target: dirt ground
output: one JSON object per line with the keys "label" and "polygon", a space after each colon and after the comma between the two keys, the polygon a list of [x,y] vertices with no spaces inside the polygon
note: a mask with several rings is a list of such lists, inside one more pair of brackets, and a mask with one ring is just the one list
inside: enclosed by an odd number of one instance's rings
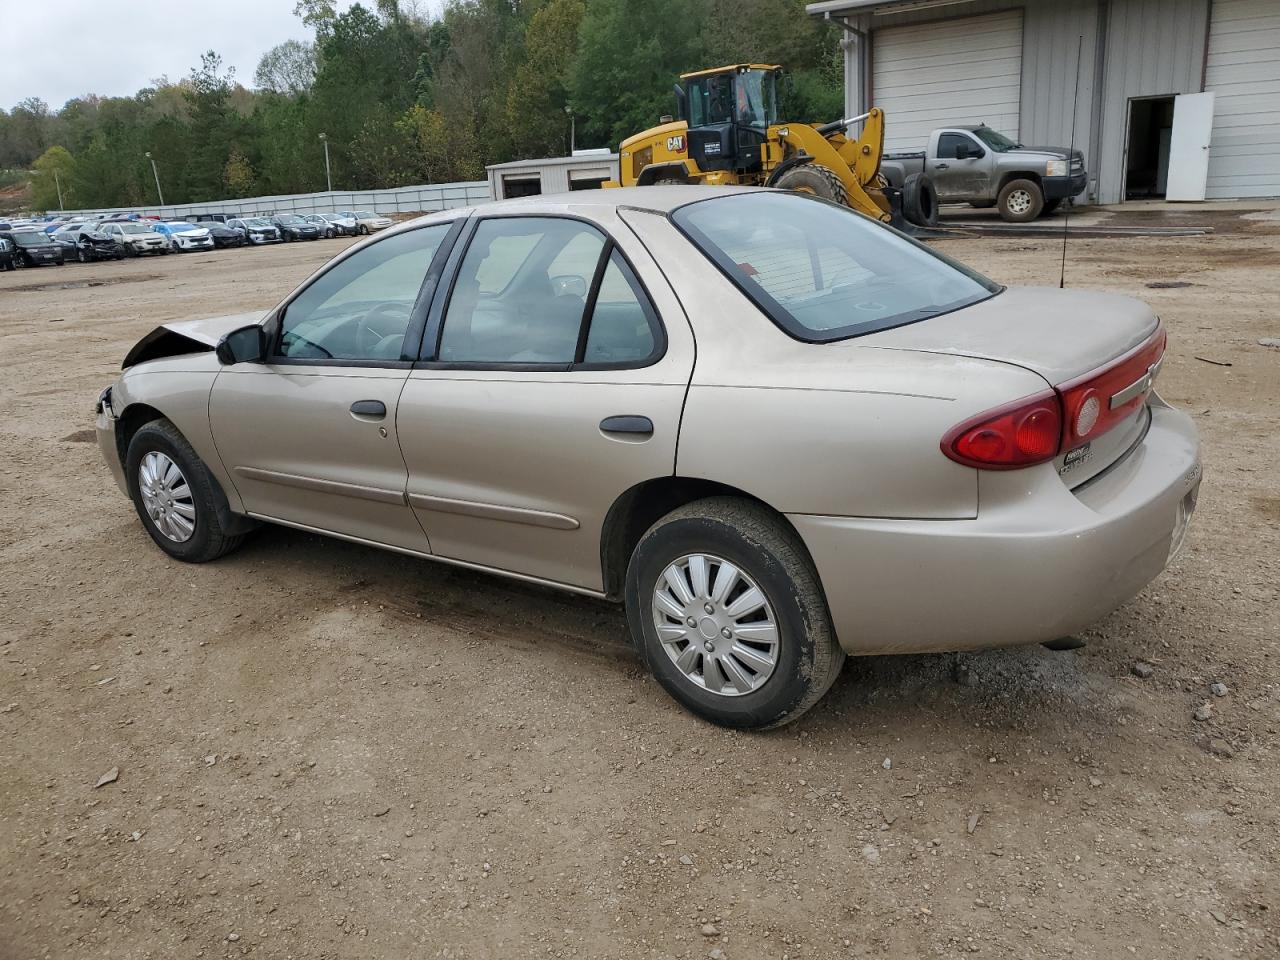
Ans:
{"label": "dirt ground", "polygon": [[[196,568],[173,562],[152,546],[91,443],[91,405],[130,345],[159,321],[267,308],[342,245],[334,242],[15,272],[0,279],[0,958],[658,958],[993,957],[1204,958],[1280,956],[1280,430],[1280,352],[1256,341],[1280,335],[1280,224],[1231,218],[1230,228],[1205,238],[1084,240],[1072,244],[1067,283],[1140,296],[1158,308],[1171,334],[1161,393],[1194,416],[1205,440],[1205,482],[1186,548],[1168,571],[1133,602],[1090,630],[1086,649],[852,660],[825,701],[797,725],[765,736],[726,732],[683,713],[649,678],[627,645],[621,612],[607,605],[284,529],[266,529],[226,560]],[[1057,284],[1057,241],[1017,239],[947,240],[942,248],[1005,283]],[[1155,667],[1148,680],[1130,673],[1137,660]]]}

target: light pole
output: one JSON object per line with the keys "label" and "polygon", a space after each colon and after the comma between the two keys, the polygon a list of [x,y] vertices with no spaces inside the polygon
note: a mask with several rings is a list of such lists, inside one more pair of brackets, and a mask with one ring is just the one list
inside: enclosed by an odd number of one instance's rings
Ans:
{"label": "light pole", "polygon": [[332,186],[330,164],[329,151],[326,133],[320,133],[319,138],[323,145],[324,149],[327,190],[332,193]]}
{"label": "light pole", "polygon": [[164,202],[162,190],[160,184],[156,163],[152,156],[152,152],[147,151],[144,156],[150,161],[153,171],[153,175],[155,179],[160,206],[164,206]]}
{"label": "light pole", "polygon": [[59,211],[62,211],[65,207],[65,205],[60,185],[60,180],[57,172],[55,169],[53,172],[55,180],[55,184],[58,196],[59,207]]}
{"label": "light pole", "polygon": [[570,120],[571,124],[570,156],[574,153],[576,148],[576,125],[575,118],[571,104],[566,104],[564,109]]}

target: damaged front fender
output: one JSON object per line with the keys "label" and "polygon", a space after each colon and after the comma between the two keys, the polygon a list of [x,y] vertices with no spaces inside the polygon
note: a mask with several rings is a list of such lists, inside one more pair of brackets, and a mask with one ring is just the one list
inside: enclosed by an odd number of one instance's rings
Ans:
{"label": "damaged front fender", "polygon": [[197,320],[167,323],[144,336],[128,353],[122,363],[122,370],[146,361],[176,356],[213,351],[221,338],[227,333],[262,321],[265,315],[261,313],[244,313]]}

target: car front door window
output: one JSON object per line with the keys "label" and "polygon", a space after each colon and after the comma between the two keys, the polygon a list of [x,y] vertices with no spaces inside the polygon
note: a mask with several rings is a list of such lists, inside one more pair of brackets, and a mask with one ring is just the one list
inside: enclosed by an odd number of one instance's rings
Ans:
{"label": "car front door window", "polygon": [[363,362],[398,361],[417,350],[417,343],[405,344],[416,304],[431,263],[452,225],[438,224],[391,235],[338,262],[291,301],[284,311],[276,355],[283,360],[312,362],[331,360]]}

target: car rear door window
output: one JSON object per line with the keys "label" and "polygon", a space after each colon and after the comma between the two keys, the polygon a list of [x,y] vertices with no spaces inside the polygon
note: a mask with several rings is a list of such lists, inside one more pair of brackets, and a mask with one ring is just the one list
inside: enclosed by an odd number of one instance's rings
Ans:
{"label": "car rear door window", "polygon": [[654,355],[657,345],[655,316],[633,272],[617,251],[613,251],[602,277],[593,308],[583,359],[585,364],[641,363]]}
{"label": "car rear door window", "polygon": [[400,361],[406,350],[416,354],[417,343],[405,344],[416,304],[431,264],[452,225],[447,222],[394,234],[363,248],[336,263],[286,305],[276,355],[287,360],[330,360],[378,362]]}
{"label": "car rear door window", "polygon": [[484,218],[477,225],[459,268],[445,313],[436,360],[441,362],[482,367],[547,366],[556,368],[642,365],[656,358],[662,346],[661,327],[652,306],[626,260],[599,229],[582,221],[553,217]]}
{"label": "car rear door window", "polygon": [[523,217],[480,220],[460,266],[445,316],[438,359],[448,362],[569,365],[574,361],[586,306],[586,300],[606,238],[595,228],[579,221],[559,218]]}

